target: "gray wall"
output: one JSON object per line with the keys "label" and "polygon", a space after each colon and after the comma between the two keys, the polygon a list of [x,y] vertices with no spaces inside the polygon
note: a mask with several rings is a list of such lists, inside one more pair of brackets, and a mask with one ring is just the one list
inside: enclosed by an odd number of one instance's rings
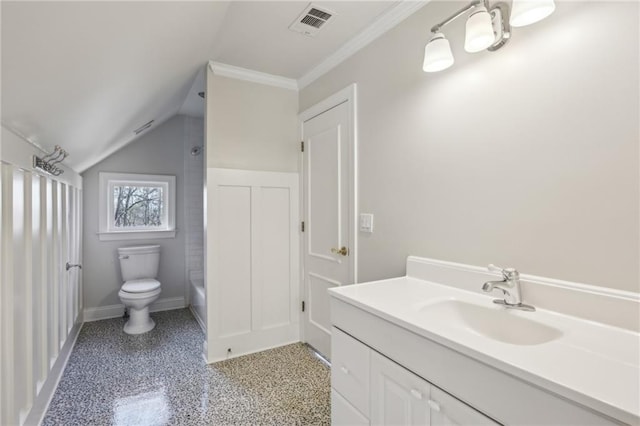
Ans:
{"label": "gray wall", "polygon": [[[126,246],[158,244],[162,247],[158,280],[162,283],[162,292],[160,298],[185,297],[185,243],[184,190],[184,137],[186,116],[175,116],[142,136],[134,142],[118,151],[87,170],[82,175],[84,180],[83,269],[84,295],[84,308],[88,309],[121,304],[117,294],[122,283],[116,248]],[[171,239],[153,239],[118,241],[100,241],[98,237],[98,175],[100,171],[157,174],[170,174],[176,176],[177,203],[176,208],[176,237]]]}
{"label": "gray wall", "polygon": [[207,158],[206,167],[288,172],[298,172],[299,142],[297,118],[298,106],[298,95],[296,91],[214,75],[209,67],[207,67],[206,133],[207,143]]}
{"label": "gray wall", "polygon": [[351,83],[358,82],[359,182],[360,211],[375,213],[375,234],[360,234],[359,276],[362,281],[402,275],[407,254],[478,265],[495,264],[515,267],[526,273],[634,291],[640,291],[639,206],[639,5],[635,2],[557,2],[557,11],[545,20],[524,28],[513,28],[513,39],[500,51],[469,54],[463,51],[464,18],[445,29],[457,61],[452,68],[434,75],[421,72],[423,53],[430,27],[462,6],[459,2],[433,2],[300,92],[300,112]]}

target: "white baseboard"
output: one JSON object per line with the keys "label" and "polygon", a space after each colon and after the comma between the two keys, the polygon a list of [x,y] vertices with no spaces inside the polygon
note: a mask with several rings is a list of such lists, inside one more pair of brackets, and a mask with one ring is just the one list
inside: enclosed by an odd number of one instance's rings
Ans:
{"label": "white baseboard", "polygon": [[[294,338],[295,339],[280,342],[270,345],[262,347],[256,347],[239,352],[229,356],[225,355],[214,355],[212,359],[207,359],[206,355],[203,355],[207,364],[210,364],[235,358],[265,351],[293,344],[300,343],[302,340]],[[206,341],[205,343],[205,351],[207,350]]]}
{"label": "white baseboard", "polygon": [[[85,322],[89,322],[106,319],[122,317],[124,308],[124,304],[118,304],[114,305],[91,308],[85,308],[83,312],[83,318]],[[166,298],[160,299],[151,305],[150,310],[152,312],[164,311],[168,310],[179,309],[187,307],[184,297],[174,297],[172,298]]]}
{"label": "white baseboard", "polygon": [[173,298],[166,298],[160,299],[153,304],[150,309],[151,312],[155,312],[162,311],[186,308],[188,305],[184,297],[175,297]]}
{"label": "white baseboard", "polygon": [[42,422],[65,369],[83,324],[80,320],[72,328],[51,369],[37,395],[29,412],[24,421],[23,425],[40,425]]}
{"label": "white baseboard", "polygon": [[212,363],[262,351],[298,342],[300,341],[300,323],[290,323],[284,325],[262,330],[255,330],[250,333],[243,333],[219,337],[210,332],[207,333],[207,338],[206,355],[208,363]]}

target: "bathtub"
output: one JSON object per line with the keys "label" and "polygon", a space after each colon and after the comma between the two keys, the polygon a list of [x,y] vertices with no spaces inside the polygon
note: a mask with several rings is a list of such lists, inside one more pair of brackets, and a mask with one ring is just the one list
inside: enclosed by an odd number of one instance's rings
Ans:
{"label": "bathtub", "polygon": [[191,299],[190,304],[190,309],[203,330],[206,331],[206,308],[205,299],[204,278],[202,273],[192,273],[190,275],[190,295]]}

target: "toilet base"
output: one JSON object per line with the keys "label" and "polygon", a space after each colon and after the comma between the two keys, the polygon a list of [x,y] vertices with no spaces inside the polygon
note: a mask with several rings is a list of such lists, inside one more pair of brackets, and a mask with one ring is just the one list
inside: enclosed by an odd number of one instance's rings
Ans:
{"label": "toilet base", "polygon": [[134,309],[130,307],[129,310],[129,320],[125,324],[123,330],[125,333],[133,335],[145,333],[151,331],[156,325],[152,318],[149,315],[149,308],[147,307],[140,309]]}

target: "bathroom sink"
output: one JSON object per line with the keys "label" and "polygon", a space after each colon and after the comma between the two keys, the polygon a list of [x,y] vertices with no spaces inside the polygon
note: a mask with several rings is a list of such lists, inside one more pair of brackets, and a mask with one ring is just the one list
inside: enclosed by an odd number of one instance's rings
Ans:
{"label": "bathroom sink", "polygon": [[418,309],[421,319],[427,321],[433,321],[441,324],[445,323],[450,327],[462,329],[505,343],[516,345],[538,345],[555,340],[562,336],[562,332],[555,328],[525,317],[527,314],[536,315],[532,313],[522,313],[495,306],[483,306],[452,299],[426,305]]}

